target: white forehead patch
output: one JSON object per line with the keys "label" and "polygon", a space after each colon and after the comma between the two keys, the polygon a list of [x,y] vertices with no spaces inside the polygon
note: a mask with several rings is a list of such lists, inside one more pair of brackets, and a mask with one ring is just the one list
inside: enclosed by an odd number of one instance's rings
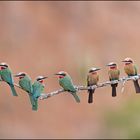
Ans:
{"label": "white forehead patch", "polygon": [[96,70],[98,69],[94,67],[93,67],[89,70],[95,71]]}
{"label": "white forehead patch", "polygon": [[117,63],[114,62],[110,62],[109,65],[113,65]]}
{"label": "white forehead patch", "polygon": [[42,76],[38,76],[37,79],[42,79],[44,77]]}
{"label": "white forehead patch", "polygon": [[59,71],[61,72],[58,72],[58,74],[62,74],[67,73],[63,71]]}
{"label": "white forehead patch", "polygon": [[8,65],[4,62],[2,62],[1,65]]}
{"label": "white forehead patch", "polygon": [[126,60],[124,61],[132,61],[132,59],[128,57],[124,59]]}
{"label": "white forehead patch", "polygon": [[25,74],[26,76],[26,73],[24,72],[19,72],[19,75]]}

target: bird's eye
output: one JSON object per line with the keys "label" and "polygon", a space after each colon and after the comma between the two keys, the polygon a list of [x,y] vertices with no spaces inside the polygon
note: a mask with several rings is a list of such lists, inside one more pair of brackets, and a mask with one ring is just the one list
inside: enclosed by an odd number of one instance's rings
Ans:
{"label": "bird's eye", "polygon": [[96,74],[98,72],[94,71],[93,70],[92,74]]}
{"label": "bird's eye", "polygon": [[6,67],[4,66],[2,66],[1,69],[6,69]]}
{"label": "bird's eye", "polygon": [[2,65],[6,68],[9,66],[6,65]]}
{"label": "bird's eye", "polygon": [[65,72],[64,74],[63,72],[62,76],[66,76]]}

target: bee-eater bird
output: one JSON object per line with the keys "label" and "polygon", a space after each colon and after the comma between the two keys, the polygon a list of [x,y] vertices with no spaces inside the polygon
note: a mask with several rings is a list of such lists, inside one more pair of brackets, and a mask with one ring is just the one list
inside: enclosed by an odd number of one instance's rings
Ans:
{"label": "bee-eater bird", "polygon": [[[129,76],[133,76],[137,75],[137,69],[135,65],[133,64],[133,60],[130,58],[126,58],[121,62],[124,62],[125,63],[124,68],[125,73]],[[138,81],[139,80],[135,80],[133,81],[136,93],[140,93],[140,87]]]}
{"label": "bee-eater bird", "polygon": [[[90,86],[97,85],[97,84],[99,80],[99,76],[98,71],[101,69],[99,68],[91,68],[88,73],[87,78],[87,86]],[[92,103],[93,101],[93,94],[95,91],[95,89],[88,89],[89,96],[88,99],[88,103]]]}
{"label": "bee-eater bird", "polygon": [[77,92],[75,88],[74,87],[72,80],[70,76],[67,72],[61,71],[55,74],[56,75],[60,76],[59,77],[59,83],[61,87],[63,87],[64,90],[70,92],[72,94],[78,104],[80,101],[80,100],[77,94],[75,93]]}
{"label": "bee-eater bird", "polygon": [[[110,63],[106,66],[109,66],[108,74],[109,76],[109,80],[111,81],[115,80],[119,80],[120,72],[121,71],[117,68],[117,64],[113,62]],[[112,90],[112,97],[115,97],[116,95],[116,88],[118,85],[118,83],[114,84],[111,84]]]}
{"label": "bee-eater bird", "polygon": [[14,77],[18,77],[19,79],[19,84],[22,89],[28,93],[31,105],[32,105],[32,110],[36,110],[37,109],[33,96],[33,90],[32,83],[31,79],[29,75],[26,74],[28,73],[22,72],[19,73],[15,75],[14,76]]}
{"label": "bee-eater bird", "polygon": [[49,77],[42,76],[38,76],[34,82],[32,86],[33,88],[33,97],[35,102],[36,108],[37,111],[38,107],[38,99],[43,91],[44,91],[45,86],[44,83],[44,79],[48,78]]}
{"label": "bee-eater bird", "polygon": [[18,96],[17,92],[16,91],[14,86],[14,82],[12,72],[8,65],[9,64],[4,63],[0,63],[0,75],[2,80],[9,84],[10,87],[12,92],[13,96]]}

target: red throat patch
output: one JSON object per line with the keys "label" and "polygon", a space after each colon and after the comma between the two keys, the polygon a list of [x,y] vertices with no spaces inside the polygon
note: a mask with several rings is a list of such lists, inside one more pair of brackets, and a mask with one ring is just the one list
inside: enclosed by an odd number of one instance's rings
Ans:
{"label": "red throat patch", "polygon": [[65,77],[61,75],[59,77],[60,79]]}
{"label": "red throat patch", "polygon": [[98,73],[96,72],[92,72],[93,75]]}
{"label": "red throat patch", "polygon": [[111,69],[115,69],[117,67],[113,66],[111,67],[109,68]]}
{"label": "red throat patch", "polygon": [[1,66],[0,68],[1,70],[5,69],[5,68]]}
{"label": "red throat patch", "polygon": [[19,79],[22,79],[23,77],[24,76],[20,76]]}
{"label": "red throat patch", "polygon": [[38,82],[42,83],[45,81],[41,80]]}
{"label": "red throat patch", "polygon": [[125,65],[129,65],[131,63],[125,63]]}

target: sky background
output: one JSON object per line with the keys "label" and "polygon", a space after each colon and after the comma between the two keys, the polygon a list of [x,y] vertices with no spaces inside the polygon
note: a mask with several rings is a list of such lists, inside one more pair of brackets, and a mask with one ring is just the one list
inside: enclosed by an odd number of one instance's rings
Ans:
{"label": "sky background", "polygon": [[[103,69],[100,72],[100,82],[108,81],[108,69],[105,65],[113,61],[117,63],[121,73],[121,77],[126,76],[124,72],[122,60],[127,57],[131,57],[137,65],[139,70],[140,64],[140,58],[139,54],[140,48],[140,2],[124,1],[69,1],[21,1],[0,1],[0,61],[8,63],[14,74],[23,71],[28,73],[33,80],[39,75],[44,75],[51,76],[45,82],[45,93],[51,92],[60,88],[57,78],[53,74],[61,70],[67,71],[71,76],[75,85],[86,85],[86,77],[88,70],[92,67],[99,67]],[[7,84],[2,82],[0,85],[0,138],[140,138],[140,114],[139,110],[140,104],[140,95],[136,94],[132,82],[126,82],[124,93],[121,93],[121,83],[117,89],[117,97],[111,98],[111,87],[106,87],[97,89],[94,95],[94,104],[87,104],[88,93],[85,91],[78,93],[82,102],[78,105],[69,93],[63,93],[52,97],[47,100],[39,101],[39,108],[37,112],[32,111],[29,102],[28,95],[20,89],[16,88],[19,95],[18,97],[13,97]],[[18,80],[14,79],[17,84]]]}

